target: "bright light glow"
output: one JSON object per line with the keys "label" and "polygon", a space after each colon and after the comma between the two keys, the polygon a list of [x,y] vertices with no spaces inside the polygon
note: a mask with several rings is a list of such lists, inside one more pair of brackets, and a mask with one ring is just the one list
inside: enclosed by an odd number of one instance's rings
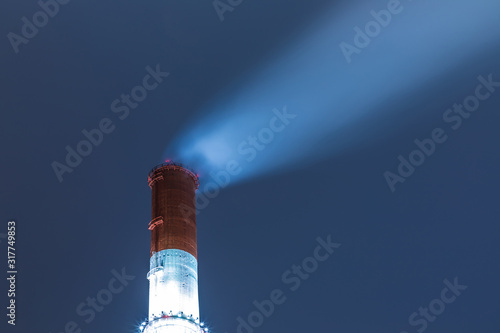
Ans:
{"label": "bright light glow", "polygon": [[149,317],[150,321],[165,314],[173,313],[186,316],[192,315],[195,318],[199,318],[198,292],[197,263],[196,258],[185,251],[173,249],[169,249],[154,253],[150,260],[150,273],[147,275],[150,282]]}
{"label": "bright light glow", "polygon": [[204,330],[195,323],[191,321],[174,317],[173,317],[156,320],[150,323],[144,330],[143,333],[203,333],[207,331]]}

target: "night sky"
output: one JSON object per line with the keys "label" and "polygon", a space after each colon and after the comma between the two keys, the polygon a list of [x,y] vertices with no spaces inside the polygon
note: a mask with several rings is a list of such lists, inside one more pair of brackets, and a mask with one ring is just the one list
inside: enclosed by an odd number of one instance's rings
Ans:
{"label": "night sky", "polygon": [[[59,0],[60,5],[45,8],[53,15],[37,15],[43,6],[32,0],[3,0],[0,5],[1,109],[0,275],[1,332],[81,333],[134,332],[147,314],[151,194],[147,182],[148,171],[168,157],[200,169],[202,196],[213,195],[197,216],[198,232],[200,315],[214,333],[292,332],[499,333],[500,321],[499,215],[500,159],[500,6],[496,0],[402,0],[398,7],[393,0],[357,1],[240,0],[206,1]],[[249,161],[235,148],[269,127],[271,117],[284,110],[297,116]],[[16,326],[8,324],[7,240],[8,221],[16,221]],[[214,196],[206,187],[231,155],[244,170]],[[391,21],[366,35],[365,28],[381,10],[392,11]],[[255,314],[274,295],[281,295],[271,314]],[[356,46],[356,26],[371,40],[363,47]],[[67,158],[67,149],[82,151],[88,156]],[[107,304],[88,305],[89,298],[105,299]],[[346,58],[342,42],[357,50]],[[35,29],[22,26],[36,19],[41,26]],[[96,144],[80,144],[87,134]],[[122,95],[135,95],[137,100],[122,101]],[[193,144],[201,155],[192,157]]]}

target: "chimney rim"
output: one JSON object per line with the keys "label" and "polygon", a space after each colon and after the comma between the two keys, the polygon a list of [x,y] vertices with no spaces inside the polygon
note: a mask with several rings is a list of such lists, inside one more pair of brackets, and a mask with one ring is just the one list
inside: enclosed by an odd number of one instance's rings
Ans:
{"label": "chimney rim", "polygon": [[168,160],[163,163],[159,164],[152,168],[148,174],[148,183],[150,183],[156,173],[163,170],[179,170],[184,172],[190,176],[191,176],[195,184],[195,189],[196,191],[199,187],[199,176],[196,172],[196,171],[188,167],[181,163],[172,161]]}

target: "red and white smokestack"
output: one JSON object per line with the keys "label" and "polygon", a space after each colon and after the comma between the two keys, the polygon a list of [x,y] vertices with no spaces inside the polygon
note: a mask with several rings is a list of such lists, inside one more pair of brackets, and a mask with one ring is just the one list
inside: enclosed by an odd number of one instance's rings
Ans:
{"label": "red and white smokestack", "polygon": [[171,162],[167,162],[156,167],[149,173],[148,182],[152,190],[152,218],[148,227],[151,233],[150,270],[147,276],[150,284],[149,307],[149,319],[141,325],[141,331],[145,333],[203,333],[207,331],[199,319],[198,288],[196,227],[195,200],[195,192],[199,186],[199,180],[197,175],[187,168],[179,164]]}

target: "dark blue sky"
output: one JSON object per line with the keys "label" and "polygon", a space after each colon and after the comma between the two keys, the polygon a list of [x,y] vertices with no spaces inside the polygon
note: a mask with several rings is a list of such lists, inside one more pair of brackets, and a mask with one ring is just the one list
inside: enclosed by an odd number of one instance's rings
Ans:
{"label": "dark blue sky", "polygon": [[[475,94],[479,75],[500,82],[500,7],[493,1],[456,0],[457,8],[474,8],[467,12],[456,12],[448,0],[440,12],[427,0],[413,1],[419,9],[412,12],[409,4],[349,65],[338,45],[343,41],[353,43],[354,28],[371,21],[370,11],[387,8],[387,1],[368,1],[351,4],[347,1],[242,1],[221,23],[211,1],[70,1],[16,53],[6,35],[10,32],[21,34],[23,15],[31,19],[40,8],[36,1],[4,0],[0,6],[1,110],[0,132],[2,139],[0,234],[6,234],[8,220],[17,221],[17,326],[8,325],[2,312],[1,332],[61,332],[73,320],[83,332],[132,332],[147,313],[148,295],[150,192],[146,179],[148,171],[164,157],[165,149],[217,108],[218,102],[245,88],[245,79],[279,60],[288,47],[307,37],[312,28],[329,13],[347,29],[330,33],[333,53],[321,55],[327,69],[341,68],[341,85],[329,87],[327,82],[309,82],[306,70],[303,82],[258,75],[261,85],[296,85],[305,96],[318,85],[340,100],[369,100],[380,91],[380,101],[347,126],[319,135],[313,124],[336,122],[335,118],[315,119],[315,108],[301,110],[313,126],[287,128],[268,161],[284,161],[270,173],[260,171],[224,190],[198,215],[200,314],[215,333],[237,333],[238,316],[246,318],[255,308],[252,302],[268,299],[275,288],[283,291],[286,299],[254,332],[418,332],[425,324],[411,325],[408,317],[441,297],[445,279],[468,287],[435,318],[427,321],[425,332],[497,333],[499,325],[499,189],[500,89],[481,93],[492,92],[456,131],[443,117],[449,108]],[[393,194],[384,177],[386,171],[397,174],[399,154],[408,159],[416,140],[428,139],[435,128],[442,128],[448,138],[402,183],[397,183]],[[55,161],[65,163],[66,145],[75,149],[84,136],[81,131],[95,129],[107,117],[113,129],[60,183],[51,165]],[[281,276],[313,254],[319,238],[329,237],[341,246],[293,291]],[[109,106],[123,94],[129,94],[157,64],[168,74],[123,120]],[[89,297],[95,297],[123,267],[134,278],[89,322],[75,310]],[[274,98],[272,88],[265,97],[270,109],[294,104],[295,96]],[[2,270],[6,276],[6,239],[0,238]],[[0,303],[6,309],[8,284],[1,282]],[[401,79],[408,68],[426,77]],[[315,138],[310,144],[286,145],[298,138]],[[255,131],[235,122],[234,127],[247,135]],[[354,87],[346,98],[342,82]],[[302,158],[289,159],[294,152]],[[408,53],[417,54],[405,62]],[[202,186],[211,180],[202,177]]]}

